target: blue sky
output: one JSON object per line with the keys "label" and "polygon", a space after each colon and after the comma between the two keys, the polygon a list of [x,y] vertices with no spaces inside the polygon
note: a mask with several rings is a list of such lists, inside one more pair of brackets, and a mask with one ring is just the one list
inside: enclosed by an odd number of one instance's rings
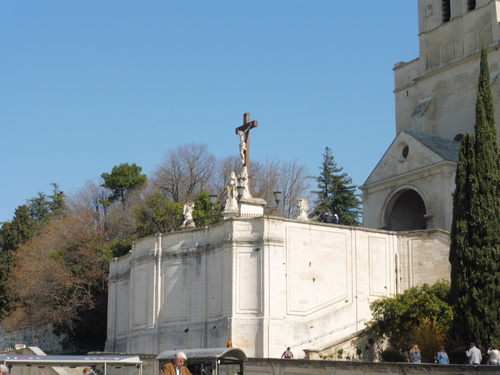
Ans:
{"label": "blue sky", "polygon": [[252,160],[264,160],[268,157],[287,161],[296,160],[307,165],[314,175],[318,175],[325,147],[331,148],[338,166],[343,167],[356,185],[362,185],[396,135],[393,87],[393,65],[400,61],[409,61],[418,57],[417,0],[133,0],[3,0],[0,4],[0,49],[1,53],[0,110],[1,147],[0,222],[12,220],[15,208],[41,192],[51,193],[51,183],[57,183],[64,192],[71,194],[82,188],[88,180],[100,182],[100,175],[121,163],[137,163],[147,175],[161,163],[166,151],[188,143],[206,143],[217,157],[237,156],[239,139],[234,129],[242,123],[244,112],[259,121],[259,128],[252,130]]}

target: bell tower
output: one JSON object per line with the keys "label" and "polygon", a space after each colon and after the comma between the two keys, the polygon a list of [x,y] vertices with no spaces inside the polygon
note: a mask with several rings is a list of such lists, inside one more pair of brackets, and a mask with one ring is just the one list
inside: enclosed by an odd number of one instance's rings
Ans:
{"label": "bell tower", "polygon": [[418,25],[419,57],[411,61],[396,63],[394,67],[396,120],[396,137],[374,170],[362,186],[364,211],[363,218],[365,227],[380,228],[400,231],[438,228],[449,231],[451,227],[452,213],[452,194],[455,187],[454,181],[460,141],[465,133],[474,133],[476,94],[479,74],[480,52],[483,47],[487,47],[494,101],[497,105],[495,111],[498,126],[500,122],[500,82],[496,82],[500,69],[500,2],[496,0],[418,0]]}
{"label": "bell tower", "polygon": [[[395,64],[396,134],[403,129],[417,130],[450,139],[460,139],[463,134],[472,132],[475,119],[475,97],[479,66],[479,57],[482,47],[487,47],[489,51],[490,71],[492,80],[496,80],[499,71],[500,53],[498,51],[500,39],[500,8],[497,1],[491,0],[418,0],[419,50],[421,56],[410,62],[402,62]],[[494,97],[500,98],[500,85],[494,85]],[[500,105],[495,109],[500,119]]]}

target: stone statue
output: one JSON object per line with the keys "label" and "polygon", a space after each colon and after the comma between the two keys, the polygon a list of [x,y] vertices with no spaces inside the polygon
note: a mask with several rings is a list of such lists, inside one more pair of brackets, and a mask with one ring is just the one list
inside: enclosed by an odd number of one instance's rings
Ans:
{"label": "stone statue", "polygon": [[235,129],[240,138],[240,142],[239,146],[240,152],[240,156],[243,166],[249,167],[250,151],[250,140],[249,138],[250,134],[250,130],[258,126],[258,121],[254,120],[250,121],[250,113],[245,113],[243,117],[243,124]]}
{"label": "stone statue", "polygon": [[227,195],[225,207],[224,211],[227,212],[233,212],[238,211],[237,192],[236,185],[237,187],[237,180],[236,175],[234,171],[232,171],[230,175],[229,182],[229,186],[226,187],[227,191]]}
{"label": "stone statue", "polygon": [[246,143],[246,134],[249,130],[251,128],[247,128],[247,129],[243,131],[241,130],[237,130],[237,132],[240,138],[239,148],[240,152],[240,157],[243,165],[245,165],[246,160],[245,159],[246,152],[247,148]]}
{"label": "stone statue", "polygon": [[240,185],[244,187],[244,192],[242,198],[250,198],[252,197],[249,191],[249,187],[248,178],[249,180],[247,168],[248,167],[244,166],[238,177],[238,181]]}
{"label": "stone statue", "polygon": [[184,223],[183,221],[182,227],[187,228],[195,228],[196,226],[192,215],[194,207],[195,206],[193,202],[189,202],[185,204],[184,205],[183,213],[184,217]]}
{"label": "stone statue", "polygon": [[309,221],[307,212],[309,208],[307,198],[298,198],[297,203],[297,205],[299,209],[299,214],[297,217],[298,220],[305,221]]}

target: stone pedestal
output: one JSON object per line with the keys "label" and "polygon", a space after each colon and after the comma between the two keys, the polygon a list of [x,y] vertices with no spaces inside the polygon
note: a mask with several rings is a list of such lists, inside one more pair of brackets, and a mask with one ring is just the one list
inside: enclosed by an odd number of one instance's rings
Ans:
{"label": "stone pedestal", "polygon": [[239,213],[237,212],[239,211],[225,211],[222,213],[223,215],[224,220],[234,218],[232,217],[237,217]]}
{"label": "stone pedestal", "polygon": [[264,212],[264,207],[268,204],[264,199],[258,198],[249,197],[249,198],[242,197],[238,202],[239,212],[239,217],[252,217],[263,216]]}
{"label": "stone pedestal", "polygon": [[188,229],[192,229],[196,228],[196,224],[195,224],[194,220],[185,220],[185,221],[181,227],[179,228],[182,230]]}

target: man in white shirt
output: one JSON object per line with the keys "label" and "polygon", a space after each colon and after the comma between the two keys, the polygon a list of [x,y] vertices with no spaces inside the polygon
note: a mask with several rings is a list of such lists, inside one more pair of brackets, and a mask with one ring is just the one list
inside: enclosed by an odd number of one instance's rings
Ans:
{"label": "man in white shirt", "polygon": [[476,347],[475,343],[472,342],[470,345],[470,349],[466,352],[466,354],[469,359],[469,364],[475,365],[479,365],[481,362],[482,358],[481,351]]}

